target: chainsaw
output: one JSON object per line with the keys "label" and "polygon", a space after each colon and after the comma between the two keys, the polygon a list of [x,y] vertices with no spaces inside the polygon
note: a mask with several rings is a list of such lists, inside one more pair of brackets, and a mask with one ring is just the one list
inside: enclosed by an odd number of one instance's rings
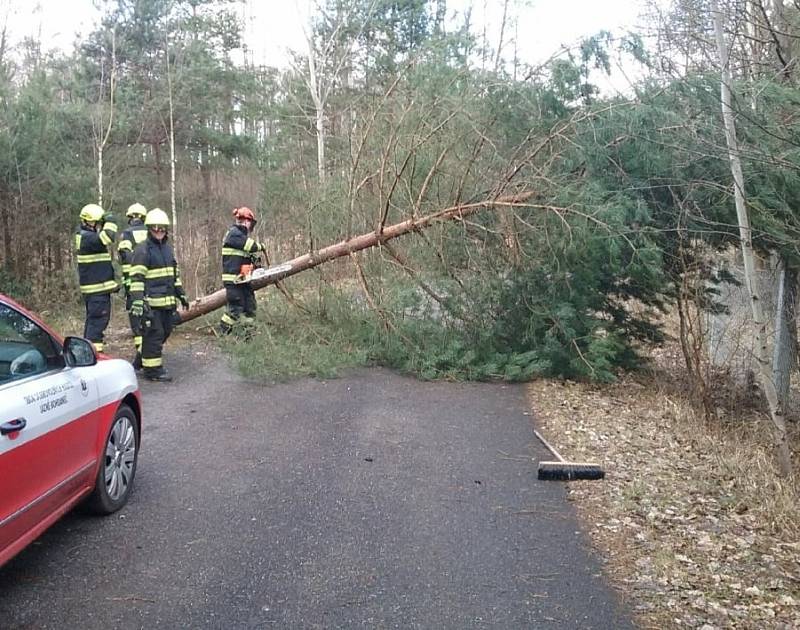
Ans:
{"label": "chainsaw", "polygon": [[234,281],[234,284],[245,284],[258,279],[272,277],[291,270],[292,266],[288,263],[266,268],[262,267],[258,258],[254,258],[251,264],[243,265],[239,273]]}

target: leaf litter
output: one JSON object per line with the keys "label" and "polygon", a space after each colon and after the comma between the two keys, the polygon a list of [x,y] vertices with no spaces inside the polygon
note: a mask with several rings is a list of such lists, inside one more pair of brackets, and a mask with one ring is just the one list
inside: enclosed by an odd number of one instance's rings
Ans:
{"label": "leaf litter", "polygon": [[[642,628],[697,628],[703,630],[727,628],[787,629],[800,627],[800,506],[797,477],[785,481],[776,476],[763,420],[757,410],[736,405],[719,409],[719,419],[711,425],[694,412],[680,380],[683,372],[675,349],[654,352],[651,371],[625,376],[609,386],[543,379],[530,384],[528,391],[536,424],[567,460],[600,462],[606,472],[605,480],[572,482],[567,485],[568,499],[574,503],[596,547],[605,560],[605,573]],[[798,445],[798,417],[788,414],[793,446]]]}

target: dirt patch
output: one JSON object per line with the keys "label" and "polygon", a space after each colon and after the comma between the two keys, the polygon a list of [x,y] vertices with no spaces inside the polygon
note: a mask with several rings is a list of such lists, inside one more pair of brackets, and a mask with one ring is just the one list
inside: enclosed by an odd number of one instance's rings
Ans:
{"label": "dirt patch", "polygon": [[[603,387],[571,382],[541,381],[529,385],[531,407],[545,435],[566,459],[601,462],[606,472],[606,480],[569,483],[568,496],[575,503],[586,522],[596,547],[607,557],[607,572],[644,628],[800,628],[800,512],[797,480],[778,479],[764,438],[765,424],[756,412],[734,409],[712,427],[703,423],[693,411],[679,385],[681,367],[675,352],[663,351],[653,357],[653,370]],[[792,424],[794,445],[798,444],[797,420]]]}

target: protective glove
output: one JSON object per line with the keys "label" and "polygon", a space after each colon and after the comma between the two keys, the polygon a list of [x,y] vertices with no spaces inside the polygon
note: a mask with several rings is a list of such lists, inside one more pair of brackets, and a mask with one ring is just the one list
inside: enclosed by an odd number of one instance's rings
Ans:
{"label": "protective glove", "polygon": [[107,223],[116,224],[115,218],[112,214],[107,212],[103,215],[102,220],[103,223]]}
{"label": "protective glove", "polygon": [[144,304],[142,300],[135,300],[132,304],[130,310],[130,315],[136,317],[141,317],[144,312]]}
{"label": "protective glove", "polygon": [[177,296],[178,299],[184,309],[188,309],[189,307],[189,302],[185,295],[183,294],[182,294]]}

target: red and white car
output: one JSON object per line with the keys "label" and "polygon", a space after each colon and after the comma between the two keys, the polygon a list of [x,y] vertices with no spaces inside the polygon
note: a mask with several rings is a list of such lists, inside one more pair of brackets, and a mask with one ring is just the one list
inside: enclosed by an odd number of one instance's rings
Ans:
{"label": "red and white car", "polygon": [[12,300],[0,294],[0,566],[8,561],[75,505],[84,500],[94,512],[109,514],[121,508],[127,501],[133,486],[141,433],[141,399],[133,367],[128,362],[97,355],[91,343],[78,337],[61,338],[37,318]]}

